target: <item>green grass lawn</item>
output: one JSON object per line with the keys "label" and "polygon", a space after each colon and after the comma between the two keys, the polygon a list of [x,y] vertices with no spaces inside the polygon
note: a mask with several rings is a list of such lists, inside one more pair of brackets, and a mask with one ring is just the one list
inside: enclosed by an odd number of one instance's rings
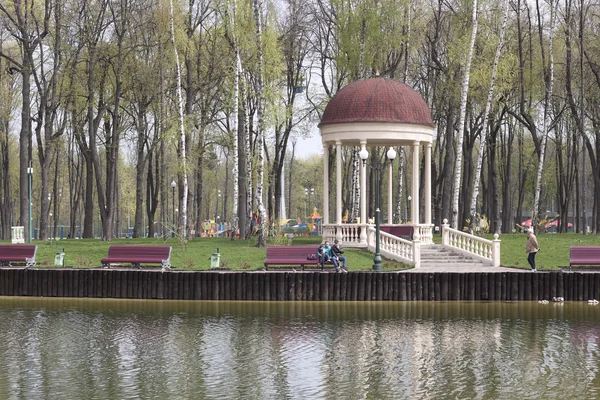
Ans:
{"label": "green grass lawn", "polygon": [[[560,267],[569,266],[569,250],[570,246],[595,246],[600,245],[600,235],[586,235],[571,233],[564,234],[542,234],[536,235],[540,247],[540,251],[536,256],[536,265],[538,269],[547,270],[556,270]],[[511,266],[525,268],[530,268],[527,259],[527,253],[525,252],[526,234],[522,233],[520,234],[506,234],[500,236],[501,244],[501,264],[504,266]]]}
{"label": "green grass lawn", "polygon": [[[255,248],[256,238],[248,240],[231,241],[227,238],[196,238],[189,241],[182,247],[176,239],[115,239],[111,243],[95,239],[49,241],[43,242],[34,241],[38,246],[37,256],[38,266],[45,267],[53,266],[56,252],[65,250],[65,266],[82,267],[96,267],[100,265],[100,259],[106,257],[109,245],[114,244],[149,245],[169,245],[173,247],[171,261],[178,270],[206,270],[210,268],[211,254],[219,251],[221,258],[221,267],[234,270],[262,270],[265,257],[265,248]],[[599,245],[599,235],[563,234],[542,234],[537,236],[541,250],[535,259],[539,270],[557,270],[561,266],[569,266],[569,247],[573,245]],[[529,268],[525,251],[526,234],[501,234],[501,265],[510,267]],[[348,267],[350,271],[370,270],[373,263],[373,254],[366,251],[355,249],[346,249],[344,254],[348,260]],[[321,237],[295,237],[291,245],[302,245],[317,244],[321,242]],[[409,267],[396,261],[384,260],[384,270],[400,270]],[[268,244],[288,245],[287,237],[271,239]],[[438,244],[441,240],[437,235],[434,240]]]}
{"label": "green grass lawn", "polygon": [[[266,252],[265,248],[255,248],[256,238],[233,241],[227,238],[195,238],[189,241],[182,247],[177,239],[116,239],[110,242],[106,242],[96,239],[72,239],[49,242],[34,241],[38,246],[36,258],[38,267],[53,267],[56,253],[64,249],[65,253],[64,265],[71,267],[99,267],[101,259],[107,256],[108,248],[111,244],[144,245],[167,245],[172,246],[171,263],[178,270],[206,270],[210,269],[212,253],[220,252],[221,267],[233,270],[256,270],[263,269]],[[348,258],[348,270],[370,270],[373,263],[373,253],[356,249],[345,249],[344,255]],[[321,237],[295,237],[291,243],[293,245],[318,245],[321,241]],[[396,270],[408,268],[408,266],[398,262],[384,259],[383,265],[385,270]],[[287,237],[275,239],[270,238],[268,245],[285,245],[289,243]]]}

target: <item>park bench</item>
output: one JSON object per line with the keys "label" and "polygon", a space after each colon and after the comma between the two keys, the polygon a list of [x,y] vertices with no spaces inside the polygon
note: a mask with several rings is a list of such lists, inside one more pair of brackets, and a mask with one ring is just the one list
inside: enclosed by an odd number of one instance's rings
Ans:
{"label": "park bench", "polygon": [[[270,265],[281,266],[299,265],[303,271],[306,266],[319,266],[320,264],[319,259],[317,255],[318,245],[314,245],[312,246],[268,246],[266,249],[266,257],[264,265],[267,270]],[[325,264],[333,265],[332,261],[327,261]]]}
{"label": "park bench", "polygon": [[600,246],[570,246],[570,262],[569,269],[571,269],[573,265],[578,265],[589,266],[600,265]]}
{"label": "park bench", "polygon": [[381,231],[385,232],[398,237],[408,240],[412,240],[413,236],[413,226],[407,225],[403,225],[399,226],[380,226]]}
{"label": "park bench", "polygon": [[139,268],[143,265],[154,264],[161,264],[163,270],[171,270],[170,260],[171,246],[146,246],[124,245],[111,245],[108,250],[108,257],[101,259],[102,266],[107,268],[112,264],[119,264],[124,263],[131,264],[132,267]]}
{"label": "park bench", "polygon": [[25,267],[31,267],[36,264],[35,257],[37,249],[37,245],[21,244],[0,244],[0,264],[3,266],[9,266],[13,263],[25,263]]}

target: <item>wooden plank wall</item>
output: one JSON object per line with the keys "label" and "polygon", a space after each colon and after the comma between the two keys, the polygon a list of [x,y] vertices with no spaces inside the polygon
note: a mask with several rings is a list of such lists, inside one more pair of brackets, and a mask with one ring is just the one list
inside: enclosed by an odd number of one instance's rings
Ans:
{"label": "wooden plank wall", "polygon": [[0,270],[0,296],[75,297],[157,299],[206,300],[323,301],[389,301],[491,300],[504,301],[529,300],[550,300],[554,297],[563,297],[567,301],[586,301],[592,299],[600,299],[600,273],[526,272],[491,273],[474,273],[352,272],[344,274],[315,271],[305,272],[214,272],[207,271],[167,272],[140,270],[80,269],[23,269],[5,268]]}

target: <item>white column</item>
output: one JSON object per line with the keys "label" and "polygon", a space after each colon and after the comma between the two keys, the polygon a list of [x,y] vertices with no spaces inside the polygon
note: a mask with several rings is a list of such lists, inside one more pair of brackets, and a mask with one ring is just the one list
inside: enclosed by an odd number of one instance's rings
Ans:
{"label": "white column", "polygon": [[412,223],[415,228],[413,236],[414,240],[420,240],[419,229],[417,229],[417,224],[418,226],[420,222],[419,213],[419,150],[420,142],[415,140],[412,147],[412,188],[411,193],[412,197],[411,212]]}
{"label": "white column", "polygon": [[[367,244],[367,215],[366,208],[366,172],[367,168],[362,161],[360,164],[360,219],[361,229],[360,240],[361,244]],[[361,151],[366,149],[366,141],[360,141]]]}
{"label": "white column", "polygon": [[428,142],[425,147],[425,171],[424,169],[425,179],[425,224],[432,224],[432,214],[431,191],[431,156],[432,144]]}
{"label": "white column", "polygon": [[388,224],[393,224],[393,169],[393,163],[388,160],[389,164],[388,169]]}
{"label": "white column", "polygon": [[323,224],[329,224],[329,180],[328,176],[329,168],[329,163],[328,144],[324,143],[323,146],[324,153],[323,156]]}
{"label": "white column", "polygon": [[342,161],[342,152],[341,143],[338,139],[336,142],[336,224],[339,225],[342,223]]}

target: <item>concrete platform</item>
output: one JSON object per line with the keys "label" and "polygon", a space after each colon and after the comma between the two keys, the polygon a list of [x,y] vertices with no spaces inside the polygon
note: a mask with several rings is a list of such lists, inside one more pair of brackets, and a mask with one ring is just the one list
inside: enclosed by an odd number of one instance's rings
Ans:
{"label": "concrete platform", "polygon": [[428,265],[415,269],[406,270],[405,272],[427,273],[432,272],[438,273],[445,272],[461,273],[480,272],[494,273],[509,272],[514,272],[533,273],[528,269],[513,268],[505,267],[498,267],[479,265],[473,265],[466,263],[461,265],[456,264],[440,265],[437,266],[433,265]]}

